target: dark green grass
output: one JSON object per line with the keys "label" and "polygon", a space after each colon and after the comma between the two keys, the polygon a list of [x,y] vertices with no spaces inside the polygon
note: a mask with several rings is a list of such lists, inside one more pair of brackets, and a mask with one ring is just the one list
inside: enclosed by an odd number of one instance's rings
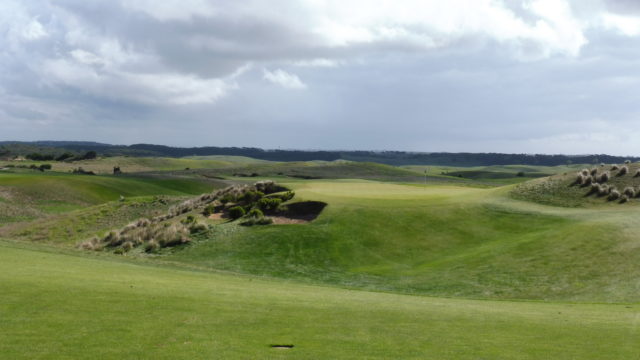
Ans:
{"label": "dark green grass", "polygon": [[[110,257],[94,259],[17,248],[0,243],[0,354],[7,359],[361,359],[632,359],[640,357],[637,305],[607,305],[480,301],[430,298],[327,288],[253,278],[133,265]],[[269,348],[271,344],[294,344],[294,348],[287,350]]]}

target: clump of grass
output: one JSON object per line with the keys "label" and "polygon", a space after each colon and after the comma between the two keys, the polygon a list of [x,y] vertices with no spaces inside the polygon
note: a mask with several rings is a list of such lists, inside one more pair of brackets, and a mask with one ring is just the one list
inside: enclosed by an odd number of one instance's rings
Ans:
{"label": "clump of grass", "polygon": [[611,165],[613,166],[609,169],[612,171],[615,171],[619,169],[619,166],[617,165]]}
{"label": "clump of grass", "polygon": [[622,166],[621,168],[620,166],[619,173],[618,171],[617,176],[622,176],[626,175],[629,171],[628,167],[626,166]]}
{"label": "clump of grass", "polygon": [[240,206],[236,206],[229,209],[228,214],[231,219],[237,219],[245,215],[245,213],[246,213],[244,208]]}
{"label": "clump of grass", "polygon": [[608,200],[611,201],[619,199],[621,196],[620,192],[616,189],[614,188],[612,189],[611,189],[609,193]]}
{"label": "clump of grass", "polygon": [[625,160],[624,163],[628,165],[631,164],[631,160]]}
{"label": "clump of grass", "polygon": [[626,195],[622,195],[619,202],[622,204],[623,203],[625,203],[629,201],[629,197]]}
{"label": "clump of grass", "polygon": [[627,187],[623,189],[623,194],[629,197],[630,198],[634,198],[636,195],[636,190],[632,187]]}
{"label": "clump of grass", "polygon": [[604,172],[598,177],[597,182],[603,184],[601,183],[606,183],[610,178],[610,174],[607,170],[607,172]]}
{"label": "clump of grass", "polygon": [[636,171],[634,175],[634,177],[640,177],[640,169]]}
{"label": "clump of grass", "polygon": [[582,169],[580,173],[581,174],[586,177],[587,175],[588,177],[590,175],[590,171],[587,169]]}
{"label": "clump of grass", "polygon": [[600,186],[599,184],[598,195],[599,196],[605,196],[609,194],[611,190],[611,187],[605,184],[601,184]]}
{"label": "clump of grass", "polygon": [[590,171],[590,175],[594,177],[598,174],[597,173],[598,169],[596,168],[592,168]]}

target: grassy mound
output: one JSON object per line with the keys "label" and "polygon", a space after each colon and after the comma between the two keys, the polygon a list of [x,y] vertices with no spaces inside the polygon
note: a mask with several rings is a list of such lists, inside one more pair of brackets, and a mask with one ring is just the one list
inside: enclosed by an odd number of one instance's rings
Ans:
{"label": "grassy mound", "polygon": [[458,296],[480,298],[555,299],[589,301],[637,301],[640,297],[640,288],[634,279],[640,276],[640,253],[633,213],[621,218],[617,212],[605,214],[596,210],[576,213],[568,209],[546,208],[511,200],[501,190],[443,186],[420,187],[357,181],[316,181],[293,185],[299,200],[316,199],[329,204],[319,217],[311,224],[253,228],[243,228],[230,223],[216,226],[208,240],[199,241],[182,251],[170,254],[166,259],[209,268],[372,289],[445,296]]}
{"label": "grassy mound", "polygon": [[587,167],[581,170],[566,172],[549,177],[532,181],[518,185],[511,193],[513,198],[549,205],[567,207],[586,207],[606,204],[635,203],[634,198],[640,195],[640,163],[612,165],[602,165]]}
{"label": "grassy mound", "polygon": [[[134,265],[112,256],[103,256],[99,259],[58,254],[13,247],[0,242],[0,325],[0,354],[7,359],[63,358],[68,359],[98,358],[103,359],[191,359],[210,358],[239,359],[355,359],[426,358],[449,359],[507,358],[528,359],[629,359],[637,357],[637,306],[459,300],[408,296],[311,286],[246,277]],[[272,348],[271,344],[290,344],[295,346],[288,350]]]}
{"label": "grassy mound", "polygon": [[211,190],[213,184],[201,180],[172,178],[168,179],[158,178],[145,178],[106,176],[88,176],[57,173],[15,172],[17,173],[0,173],[0,226],[7,223],[32,219],[65,212],[120,199],[120,196],[129,197],[159,195],[183,196],[203,193]]}

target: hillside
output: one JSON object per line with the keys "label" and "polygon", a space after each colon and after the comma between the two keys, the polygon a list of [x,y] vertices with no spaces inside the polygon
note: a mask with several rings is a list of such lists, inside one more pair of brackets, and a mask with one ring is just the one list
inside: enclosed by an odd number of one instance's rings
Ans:
{"label": "hillside", "polygon": [[516,187],[510,194],[515,198],[554,206],[571,207],[586,207],[623,205],[628,206],[636,203],[636,197],[640,196],[640,163],[635,163],[614,165],[601,165],[568,171],[553,176],[522,184]]}

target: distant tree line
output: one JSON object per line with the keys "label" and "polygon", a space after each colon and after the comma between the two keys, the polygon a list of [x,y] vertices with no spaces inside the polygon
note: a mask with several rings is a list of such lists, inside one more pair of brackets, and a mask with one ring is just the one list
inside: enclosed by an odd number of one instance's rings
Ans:
{"label": "distant tree line", "polygon": [[[149,156],[173,157],[221,155],[232,156],[242,156],[271,161],[308,161],[317,160],[332,161],[340,159],[346,160],[375,162],[393,165],[422,165],[467,166],[512,165],[516,164],[551,166],[573,164],[621,163],[626,160],[639,161],[639,157],[624,157],[601,154],[597,155],[557,155],[535,154],[477,153],[457,153],[437,152],[431,153],[395,151],[316,151],[294,150],[267,150],[250,147],[199,147],[185,148],[151,144],[113,145],[89,142],[58,142],[0,142],[0,153],[5,157],[12,154],[20,153],[35,161],[47,161],[52,160],[69,161],[95,158],[99,154],[103,156],[132,156],[136,157]],[[39,151],[32,151],[35,147]]]}

